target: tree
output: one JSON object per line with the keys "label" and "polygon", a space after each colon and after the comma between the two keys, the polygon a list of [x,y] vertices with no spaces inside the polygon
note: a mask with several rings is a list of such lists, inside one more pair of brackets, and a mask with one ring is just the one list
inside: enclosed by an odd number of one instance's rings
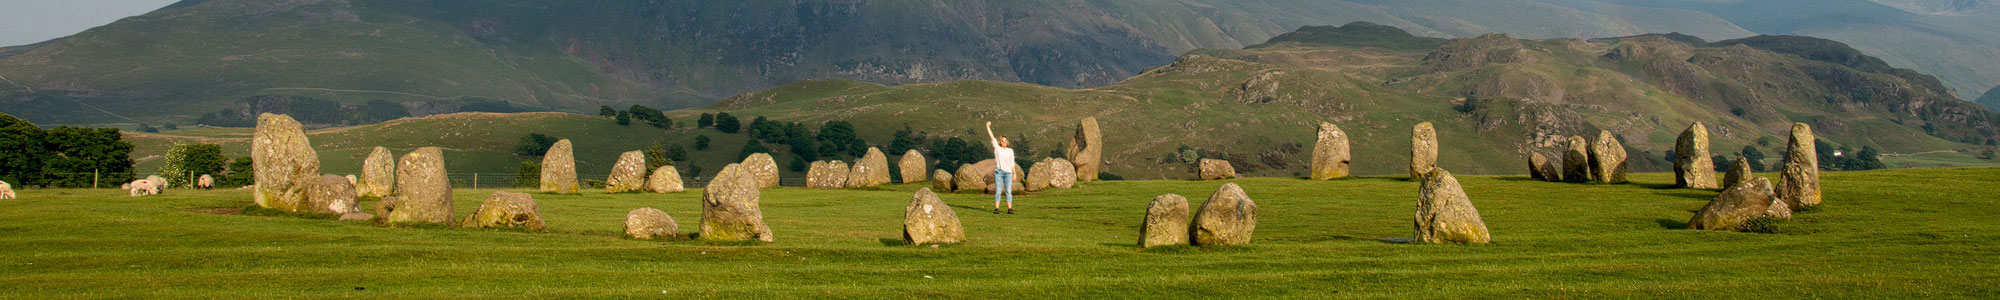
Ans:
{"label": "tree", "polygon": [[1767,170],[1765,166],[1762,162],[1766,155],[1753,146],[1746,146],[1740,151],[1739,155],[1746,159],[1750,164],[1754,172],[1763,172]]}
{"label": "tree", "polygon": [[634,105],[629,108],[629,113],[635,118],[655,127],[660,128],[672,128],[671,120],[660,111],[656,109],[641,105]]}
{"label": "tree", "polygon": [[808,159],[804,157],[794,157],[789,164],[789,170],[796,172],[802,172],[806,171],[809,166]]}
{"label": "tree", "polygon": [[737,133],[740,131],[742,125],[737,117],[731,115],[725,112],[721,112],[716,115],[715,120],[715,128],[719,131],[732,134]]}
{"label": "tree", "polygon": [[936,163],[936,168],[940,169],[953,170],[957,168],[961,165],[977,162],[974,158],[976,154],[970,145],[964,140],[956,137],[945,140],[933,140],[935,144],[932,148]]}
{"label": "tree", "polygon": [[676,162],[685,162],[688,158],[688,152],[682,145],[675,143],[670,146],[667,151],[667,158]]}
{"label": "tree", "polygon": [[737,160],[741,160],[753,154],[760,153],[769,153],[770,149],[765,146],[759,141],[755,139],[748,140],[739,153]]}
{"label": "tree", "polygon": [[607,105],[605,105],[600,107],[600,116],[605,117],[615,117],[618,111],[615,109]]}
{"label": "tree", "polygon": [[410,117],[407,107],[389,101],[377,99],[376,100],[371,100],[364,104],[363,111],[363,121],[366,123],[377,123],[401,118]]}
{"label": "tree", "polygon": [[643,151],[646,166],[645,170],[649,172],[662,166],[674,165],[673,161],[668,158],[665,149],[659,141],[654,141],[651,146]]}
{"label": "tree", "polygon": [[522,161],[517,171],[516,178],[512,186],[518,188],[534,188],[539,187],[540,181],[541,166],[536,161]]}
{"label": "tree", "polygon": [[141,123],[138,127],[138,131],[149,133],[156,133],[160,132],[160,130],[146,123]]}
{"label": "tree", "polygon": [[699,135],[694,138],[695,142],[694,146],[697,151],[706,150],[710,147],[711,140],[708,136],[704,135]]}
{"label": "tree", "polygon": [[709,128],[715,124],[715,115],[708,113],[702,113],[697,121],[697,128]]}
{"label": "tree", "polygon": [[852,157],[860,157],[865,156],[869,147],[864,140],[858,139],[851,139],[846,147],[846,152]]}
{"label": "tree", "polygon": [[42,170],[45,164],[44,158],[50,155],[43,144],[46,133],[32,122],[6,114],[0,114],[0,180],[19,186],[38,185],[43,182]]}
{"label": "tree", "polygon": [[176,141],[170,148],[164,158],[164,162],[158,169],[159,173],[168,180],[171,186],[192,186],[196,178],[202,175],[219,175],[225,168],[228,159],[223,156],[219,145],[194,143],[184,143]]}
{"label": "tree", "polygon": [[349,120],[348,116],[340,103],[329,100],[305,97],[291,97],[288,102],[289,114],[301,123],[318,124],[340,124]]}
{"label": "tree", "polygon": [[911,128],[906,123],[903,128],[895,131],[892,135],[892,140],[889,145],[887,151],[890,153],[903,153],[915,148],[917,144],[912,135],[914,134]]}
{"label": "tree", "polygon": [[51,155],[45,158],[47,164],[44,170],[51,180],[48,184],[63,187],[90,187],[94,179],[102,183],[112,183],[132,180],[134,162],[129,158],[134,146],[123,140],[119,130],[115,128],[85,128],[64,126],[49,130],[47,134],[44,147],[49,150]]}
{"label": "tree", "polygon": [[752,137],[766,142],[779,143],[784,142],[784,125],[776,122],[770,121],[764,117],[760,116],[751,122],[751,133]]}
{"label": "tree", "polygon": [[857,134],[855,129],[851,123],[844,121],[828,121],[823,124],[817,138],[821,141],[836,145],[842,151],[848,151],[846,146],[851,145]]}
{"label": "tree", "polygon": [[531,133],[521,137],[517,142],[514,151],[515,154],[527,157],[536,157],[543,156],[554,144],[560,140],[558,138],[538,133]]}
{"label": "tree", "polygon": [[253,162],[251,157],[239,157],[230,162],[223,175],[217,178],[217,186],[245,186],[254,184],[254,169]]}
{"label": "tree", "polygon": [[616,122],[618,125],[625,126],[631,124],[631,113],[627,111],[619,111],[615,117]]}

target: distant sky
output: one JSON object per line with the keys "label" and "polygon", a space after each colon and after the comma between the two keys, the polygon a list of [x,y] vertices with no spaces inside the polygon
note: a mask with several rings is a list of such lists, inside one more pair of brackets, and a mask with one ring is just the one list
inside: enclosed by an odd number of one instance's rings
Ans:
{"label": "distant sky", "polygon": [[87,29],[108,24],[121,18],[143,14],[173,3],[178,0],[0,0],[0,46],[12,46],[36,43],[77,33]]}

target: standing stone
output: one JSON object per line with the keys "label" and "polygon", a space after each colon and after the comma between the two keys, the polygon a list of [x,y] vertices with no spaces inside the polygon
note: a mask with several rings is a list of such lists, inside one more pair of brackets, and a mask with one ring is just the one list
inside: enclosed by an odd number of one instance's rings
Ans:
{"label": "standing stone", "polygon": [[1753,175],[1750,164],[1746,158],[1739,157],[1734,160],[1733,165],[1729,171],[1725,175],[1721,184],[1724,189],[1733,187],[1738,184],[1753,177]]}
{"label": "standing stone", "polygon": [[905,209],[904,230],[903,237],[905,242],[911,245],[940,244],[953,244],[965,241],[965,237],[958,218],[952,208],[941,201],[939,197],[928,188],[922,188],[915,193]]}
{"label": "standing stone", "polygon": [[305,206],[307,195],[305,188],[307,182],[319,176],[319,163],[316,154],[303,130],[302,125],[286,115],[265,113],[259,115],[251,146],[255,188],[253,195],[254,202],[261,207],[293,212],[308,212]]}
{"label": "standing stone", "polygon": [[1529,163],[1531,178],[1550,182],[1558,182],[1562,180],[1560,166],[1546,156],[1539,152],[1531,153]]}
{"label": "standing stone", "polygon": [[[953,178],[957,183],[957,190],[963,191],[978,190],[988,194],[993,194],[996,186],[994,173],[995,163],[991,158],[974,164],[962,166]],[[1017,192],[1022,191],[1025,174],[1020,169],[1018,163],[1011,172],[1015,174],[1010,190]]]}
{"label": "standing stone", "polygon": [[1046,159],[1043,162],[1034,164],[1027,172],[1024,181],[1024,190],[1028,192],[1036,192],[1049,189],[1051,188],[1050,182],[1052,177],[1054,177],[1053,168],[1046,165]]}
{"label": "standing stone", "polygon": [[764,189],[778,187],[780,183],[779,171],[773,158],[767,153],[754,153],[744,159],[741,163],[753,180],[757,189]]}
{"label": "standing stone", "polygon": [[444,163],[441,150],[436,147],[424,147],[403,155],[396,168],[397,196],[386,198],[378,204],[377,215],[389,223],[410,223],[417,222],[449,225],[453,223],[452,189]]}
{"label": "standing stone", "polygon": [[1626,177],[1627,167],[1627,153],[1621,143],[1609,131],[1601,130],[1596,140],[1589,148],[1590,177],[1593,182],[1600,183],[1627,183]]}
{"label": "standing stone", "polygon": [[660,210],[648,207],[635,209],[629,212],[624,224],[625,233],[629,236],[636,239],[679,238],[678,225],[671,216]]}
{"label": "standing stone", "polygon": [[891,183],[891,177],[885,154],[875,147],[870,147],[864,156],[857,160],[852,167],[852,171],[847,173],[846,186],[852,188],[873,187]]}
{"label": "standing stone", "polygon": [[665,165],[653,170],[647,179],[646,189],[651,192],[658,193],[671,193],[684,191],[684,184],[676,167],[672,165]]}
{"label": "standing stone", "polygon": [[850,168],[845,162],[835,160],[831,161],[820,161],[812,163],[807,175],[806,187],[817,189],[839,189],[847,186],[846,182],[850,177]]}
{"label": "standing stone", "polygon": [[357,204],[357,196],[355,188],[344,176],[332,175],[322,175],[306,183],[307,204],[301,212],[324,214],[339,214],[356,213],[361,211]]}
{"label": "standing stone", "polygon": [[465,218],[462,228],[482,228],[515,227],[538,231],[544,229],[544,223],[539,213],[537,204],[530,194],[507,192],[495,192],[488,197],[472,214]]}
{"label": "standing stone", "polygon": [[1775,193],[1769,180],[1762,178],[1755,178],[1729,188],[1699,210],[1688,223],[1687,229],[1726,230],[1741,230],[1746,223],[1759,218],[1791,219],[1791,210],[1783,200]]}
{"label": "standing stone", "polygon": [[1194,215],[1190,231],[1190,239],[1193,245],[1203,246],[1218,245],[1245,245],[1251,241],[1257,222],[1257,206],[1236,183],[1226,183],[1215,191]]}
{"label": "standing stone", "polygon": [[1204,158],[1199,160],[1199,178],[1202,180],[1216,180],[1236,178],[1236,173],[1229,161],[1217,159],[1210,159]]}
{"label": "standing stone", "polygon": [[1570,136],[1567,140],[1567,144],[1565,148],[1564,155],[1562,177],[1566,182],[1588,182],[1590,177],[1589,156],[1589,143],[1583,138],[1579,136]]}
{"label": "standing stone", "polygon": [[1048,182],[1051,188],[1066,189],[1075,187],[1077,179],[1073,163],[1064,158],[1046,158],[1033,167],[1039,168],[1045,164],[1049,167]]}
{"label": "standing stone", "polygon": [[1716,181],[1713,159],[1710,155],[1708,132],[1702,123],[1696,122],[1683,132],[1678,138],[1675,151],[1677,157],[1675,165],[1676,187],[1696,189],[1714,189],[1719,187]]}
{"label": "standing stone", "polygon": [[575,194],[580,192],[580,187],[575,168],[572,142],[567,139],[562,139],[553,144],[546,153],[541,164],[540,183],[540,191],[559,194]]}
{"label": "standing stone", "polygon": [[1423,122],[1413,128],[1410,172],[1412,180],[1422,180],[1421,176],[1430,173],[1431,169],[1436,168],[1439,148],[1435,130],[1431,122]]}
{"label": "standing stone", "polygon": [[629,151],[621,154],[607,178],[606,183],[606,193],[620,193],[641,191],[644,187],[646,178],[645,159],[642,151]]}
{"label": "standing stone", "polygon": [[1065,157],[1070,158],[1075,165],[1078,181],[1097,181],[1103,166],[1103,144],[1101,132],[1097,120],[1093,117],[1087,117],[1079,121],[1076,133],[1065,151]]}
{"label": "standing stone", "polygon": [[1485,244],[1490,242],[1490,235],[1478,212],[1462,189],[1458,181],[1448,172],[1442,169],[1436,169],[1433,173],[1426,176],[1420,187],[1420,198],[1415,215],[1415,235],[1412,241],[1422,243],[1458,243]]}
{"label": "standing stone", "polygon": [[378,146],[364,159],[362,172],[357,179],[356,189],[358,196],[379,198],[394,195],[395,176],[395,158],[389,149]]}
{"label": "standing stone", "polygon": [[1776,190],[1780,198],[1784,199],[1789,208],[1794,209],[1816,206],[1822,201],[1815,144],[1816,138],[1810,127],[1803,123],[1794,123],[1784,163],[1785,166]]}
{"label": "standing stone", "polygon": [[1349,137],[1334,124],[1323,122],[1319,126],[1311,168],[1310,179],[1315,180],[1327,180],[1346,177],[1350,174],[1351,153]]}
{"label": "standing stone", "polygon": [[930,178],[933,190],[940,191],[949,192],[953,191],[953,174],[941,169],[939,170],[934,170]]}
{"label": "standing stone", "polygon": [[700,239],[714,241],[741,241],[756,240],[770,243],[774,240],[770,229],[764,221],[759,205],[759,179],[743,164],[730,164],[723,168],[704,190],[702,218],[698,228]]}
{"label": "standing stone", "polygon": [[1165,194],[1157,196],[1148,206],[1147,212],[1141,228],[1140,248],[1179,245],[1188,245],[1190,236],[1189,223],[1189,204],[1183,196],[1175,194]]}
{"label": "standing stone", "polygon": [[927,161],[919,151],[912,149],[903,154],[899,161],[898,165],[899,175],[902,179],[902,183],[912,183],[925,181],[928,173]]}

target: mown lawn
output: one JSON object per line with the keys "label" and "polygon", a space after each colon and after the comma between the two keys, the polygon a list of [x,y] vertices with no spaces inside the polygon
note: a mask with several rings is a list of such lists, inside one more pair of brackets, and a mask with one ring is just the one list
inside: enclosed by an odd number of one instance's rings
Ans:
{"label": "mown lawn", "polygon": [[[656,242],[620,238],[623,215],[632,208],[653,207],[669,212],[689,233],[699,217],[699,193],[535,195],[550,229],[542,233],[501,230],[378,227],[370,223],[223,213],[250,204],[248,191],[173,191],[157,197],[129,198],[115,190],[28,190],[0,205],[0,298],[231,298],[254,297],[529,298],[609,297],[728,298],[1140,298],[1192,297],[1377,298],[1990,298],[2000,294],[2000,204],[2000,168],[1824,172],[1826,204],[1779,225],[1777,234],[1695,231],[1679,229],[1716,192],[1665,188],[1670,174],[1636,174],[1631,185],[1548,184],[1511,176],[1460,176],[1494,235],[1491,245],[1427,245],[1386,242],[1411,235],[1417,183],[1395,178],[1361,178],[1321,182],[1276,178],[1235,179],[1260,206],[1260,223],[1252,246],[1136,250],[1137,230],[1149,199],[1160,193],[1186,194],[1196,207],[1222,182],[1162,181],[1108,182],[1018,198],[1019,215],[990,214],[990,197],[971,194],[946,195],[966,226],[969,243],[939,248],[899,246],[901,208],[917,185],[896,185],[877,190],[824,191],[787,188],[766,191],[761,203],[778,241],[763,245],[714,245],[691,241]],[[457,190],[457,211],[465,216],[492,190]]]}

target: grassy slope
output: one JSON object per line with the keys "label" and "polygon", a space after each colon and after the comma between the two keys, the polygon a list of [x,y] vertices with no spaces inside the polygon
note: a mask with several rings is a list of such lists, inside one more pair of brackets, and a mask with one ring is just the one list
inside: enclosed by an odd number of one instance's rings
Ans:
{"label": "grassy slope", "polygon": [[[914,184],[863,191],[768,190],[761,202],[778,242],[759,246],[708,245],[689,241],[657,242],[618,239],[623,213],[636,207],[656,207],[676,216],[686,233],[697,223],[699,193],[552,196],[537,195],[549,232],[377,227],[353,222],[203,213],[250,205],[245,190],[173,191],[159,197],[127,198],[111,190],[28,190],[21,200],[0,201],[0,232],[0,295],[9,298],[92,297],[557,297],[662,295],[670,297],[1066,297],[1297,297],[1708,298],[1718,295],[1752,298],[1979,298],[1996,293],[2000,227],[1989,220],[2000,208],[1991,195],[2000,169],[1937,169],[1824,173],[1826,205],[1779,226],[1783,235],[1679,230],[1714,192],[1657,188],[1671,181],[1668,174],[1636,174],[1637,185],[1578,185],[1536,182],[1516,177],[1460,177],[1494,235],[1494,245],[1400,245],[1377,240],[1408,236],[1416,183],[1386,177],[1317,182],[1271,178],[1236,180],[1261,207],[1256,242],[1242,248],[1139,250],[1132,248],[1148,200],[1158,193],[1179,193],[1199,204],[1220,182],[1152,181],[1108,182],[1021,198],[1021,215],[989,215],[983,195],[946,195],[967,228],[969,243],[938,249],[897,246],[900,212]],[[490,190],[458,190],[457,215],[467,215]]]}

